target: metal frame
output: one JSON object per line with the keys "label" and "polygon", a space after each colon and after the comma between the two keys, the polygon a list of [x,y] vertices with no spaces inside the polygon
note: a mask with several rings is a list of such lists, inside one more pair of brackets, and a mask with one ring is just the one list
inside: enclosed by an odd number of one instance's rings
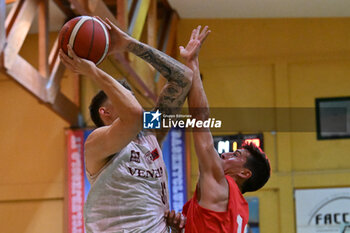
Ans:
{"label": "metal frame", "polygon": [[[329,98],[331,97],[323,98],[316,98],[315,101],[316,120],[317,138],[318,140],[335,139],[341,139],[350,138],[350,133],[346,135],[343,135],[335,133],[332,135],[322,135],[321,116],[320,109],[321,111],[321,104],[326,102],[331,103],[333,102],[334,103],[341,101],[349,101],[350,104],[350,96],[348,97],[335,97]],[[346,117],[349,119],[349,116]]]}

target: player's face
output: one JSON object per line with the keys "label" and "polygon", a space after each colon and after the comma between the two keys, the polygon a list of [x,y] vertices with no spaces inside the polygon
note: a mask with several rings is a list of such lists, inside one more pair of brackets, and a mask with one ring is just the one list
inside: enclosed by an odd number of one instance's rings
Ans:
{"label": "player's face", "polygon": [[249,155],[249,153],[247,150],[243,149],[238,149],[237,151],[220,154],[223,161],[224,170],[225,174],[229,174],[232,175],[236,173],[238,173],[243,169]]}

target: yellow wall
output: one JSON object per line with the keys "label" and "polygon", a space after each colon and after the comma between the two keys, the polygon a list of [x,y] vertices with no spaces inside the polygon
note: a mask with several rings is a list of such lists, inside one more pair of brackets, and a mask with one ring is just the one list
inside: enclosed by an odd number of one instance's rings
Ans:
{"label": "yellow wall", "polygon": [[[293,110],[298,107],[314,108],[315,97],[324,97],[350,96],[350,19],[337,19],[194,19],[181,19],[178,28],[178,39],[179,45],[185,45],[193,29],[198,25],[208,25],[212,31],[201,51],[200,58],[201,72],[204,77],[204,84],[208,99],[211,107],[283,107],[292,109],[284,116],[275,114],[273,121],[278,126],[288,123],[294,125],[302,120],[308,125],[316,126],[315,117],[313,113],[303,120],[303,116]],[[262,190],[247,195],[260,197],[260,225],[262,233],[290,233],[295,232],[295,222],[293,190],[300,188],[339,187],[350,185],[350,160],[349,153],[350,139],[317,141],[315,132],[264,132],[265,150],[271,160],[273,171],[270,181]],[[198,174],[197,162],[193,152],[191,163],[192,171],[192,191],[197,180]]]}
{"label": "yellow wall", "polygon": [[[4,233],[37,233],[52,232],[63,233],[64,188],[65,184],[64,174],[65,170],[65,157],[66,153],[65,130],[69,125],[11,79],[0,73],[0,106],[2,113],[0,117],[0,199],[0,231]],[[29,35],[20,53],[24,58],[29,60],[33,66],[37,66],[38,62],[37,53],[37,36]],[[73,79],[64,76],[62,83],[62,91],[72,99],[74,95]],[[52,43],[57,34],[51,34],[50,40]]]}

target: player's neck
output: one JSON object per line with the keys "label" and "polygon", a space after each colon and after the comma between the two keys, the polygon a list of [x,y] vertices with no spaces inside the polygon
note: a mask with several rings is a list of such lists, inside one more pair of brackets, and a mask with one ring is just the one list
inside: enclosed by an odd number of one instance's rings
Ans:
{"label": "player's neck", "polygon": [[240,177],[236,176],[229,176],[233,178],[237,185],[241,193],[244,193],[242,192],[243,188],[242,189],[243,185],[243,184],[245,180],[242,180]]}

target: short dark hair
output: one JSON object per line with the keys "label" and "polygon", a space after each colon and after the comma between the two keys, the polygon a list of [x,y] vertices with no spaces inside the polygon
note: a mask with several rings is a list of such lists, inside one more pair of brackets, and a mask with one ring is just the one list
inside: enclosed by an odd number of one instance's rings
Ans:
{"label": "short dark hair", "polygon": [[250,144],[245,144],[241,147],[248,151],[249,155],[245,164],[245,167],[249,169],[252,173],[252,176],[243,183],[242,188],[242,193],[255,191],[263,187],[270,177],[271,168],[270,167],[270,163],[267,157],[263,151],[253,143],[248,143]]}
{"label": "short dark hair", "polygon": [[[103,90],[100,90],[92,99],[89,108],[90,112],[90,116],[92,120],[97,127],[100,127],[105,125],[101,118],[100,117],[99,113],[99,109],[105,102],[108,98],[108,97]],[[130,91],[132,91],[131,88],[128,83],[124,80],[117,80],[123,87]]]}

